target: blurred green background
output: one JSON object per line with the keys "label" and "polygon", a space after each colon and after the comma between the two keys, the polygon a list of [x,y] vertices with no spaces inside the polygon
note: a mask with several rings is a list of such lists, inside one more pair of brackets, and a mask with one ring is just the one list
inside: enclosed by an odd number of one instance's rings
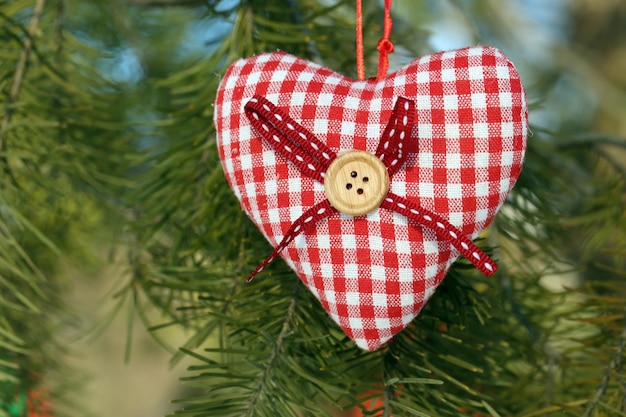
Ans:
{"label": "blurred green background", "polygon": [[[433,1],[395,0],[392,9],[396,27],[402,28],[402,36],[414,36],[423,52],[460,48],[487,40],[504,51],[516,64],[526,85],[531,103],[536,104],[530,114],[531,124],[549,130],[581,133],[591,131],[615,137],[626,137],[626,2],[619,0],[527,0]],[[149,1],[119,1],[110,0],[98,4],[77,1],[76,19],[85,14],[85,33],[107,43],[110,58],[101,61],[99,68],[104,76],[124,84],[129,108],[128,116],[139,122],[154,116],[159,91],[147,90],[146,79],[164,77],[207,54],[228,28],[229,16],[217,20],[197,18],[203,15],[194,7],[146,8],[138,5]],[[94,344],[84,347],[88,360],[81,364],[94,376],[88,391],[95,407],[104,416],[156,416],[172,410],[168,400],[181,396],[182,389],[176,379],[184,367],[180,365],[167,372],[168,355],[141,331],[135,343],[132,361],[123,365],[126,322],[118,319]],[[97,319],[91,308],[107,289],[108,283],[119,271],[102,275],[97,284],[77,284],[72,303],[93,320]],[[390,72],[417,57],[411,51],[399,49],[391,58]],[[623,148],[606,144],[605,152],[626,170],[626,155]],[[548,285],[558,288],[565,282],[570,285],[576,282],[576,275],[560,276],[560,282],[551,281]],[[365,28],[371,37],[381,36],[380,27]],[[350,31],[341,32],[342,42],[353,43]],[[84,296],[93,285],[98,287],[86,304]],[[166,337],[183,340],[174,332]],[[138,394],[129,399],[128,390]],[[569,250],[576,252],[576,241]],[[614,203],[622,208],[623,200]],[[368,70],[375,69],[372,60]]]}

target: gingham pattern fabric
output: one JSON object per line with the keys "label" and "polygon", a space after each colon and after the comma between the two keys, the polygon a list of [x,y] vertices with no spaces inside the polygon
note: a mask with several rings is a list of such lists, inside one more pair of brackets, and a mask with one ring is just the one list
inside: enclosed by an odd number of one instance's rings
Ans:
{"label": "gingham pattern fabric", "polygon": [[[275,248],[289,228],[304,212],[325,199],[323,184],[302,176],[298,169],[275,152],[252,128],[244,112],[244,105],[255,95],[261,95],[280,108],[334,151],[363,150],[374,153],[398,97],[404,97],[416,103],[416,121],[410,140],[416,141],[418,151],[409,156],[404,166],[393,175],[389,191],[441,216],[472,239],[490,223],[520,174],[527,137],[527,105],[520,79],[513,65],[499,50],[489,47],[471,47],[422,57],[384,79],[355,81],[318,65],[281,52],[264,54],[237,61],[230,66],[220,84],[215,105],[215,120],[220,158],[229,183],[245,211]],[[379,207],[367,215],[355,217],[338,213],[318,222],[313,230],[298,236],[281,254],[338,325],[363,349],[375,350],[410,323],[433,293],[459,252],[446,241],[439,240],[433,230],[410,222],[404,215]]]}

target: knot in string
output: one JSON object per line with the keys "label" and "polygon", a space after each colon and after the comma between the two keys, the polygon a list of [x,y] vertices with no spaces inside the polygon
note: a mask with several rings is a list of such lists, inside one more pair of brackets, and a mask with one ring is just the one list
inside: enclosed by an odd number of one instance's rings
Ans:
{"label": "knot in string", "polygon": [[394,46],[393,44],[390,40],[383,38],[379,40],[378,44],[377,49],[381,54],[385,53],[386,54],[393,53],[394,51]]}

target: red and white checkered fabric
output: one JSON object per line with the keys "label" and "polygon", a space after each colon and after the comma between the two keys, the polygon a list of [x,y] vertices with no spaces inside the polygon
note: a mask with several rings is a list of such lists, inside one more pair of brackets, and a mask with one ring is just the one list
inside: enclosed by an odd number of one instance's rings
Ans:
{"label": "red and white checkered fabric", "polygon": [[[289,228],[305,211],[326,198],[323,184],[302,176],[299,170],[276,153],[252,128],[244,112],[244,105],[255,95],[264,96],[336,152],[356,149],[374,153],[398,97],[404,97],[416,103],[416,122],[410,139],[416,141],[418,152],[410,154],[403,168],[393,175],[389,190],[437,214],[472,238],[490,223],[520,174],[527,138],[527,105],[519,75],[511,62],[499,50],[489,47],[471,47],[422,57],[384,79],[355,81],[314,63],[280,52],[263,54],[237,61],[230,66],[220,84],[215,105],[215,119],[220,157],[229,183],[245,211],[275,248]],[[319,300],[336,323],[363,349],[375,350],[409,324],[430,297],[459,253],[450,243],[438,239],[434,231],[410,222],[400,214],[380,207],[365,216],[355,217],[338,213],[317,223],[314,231],[300,235],[280,254]]]}

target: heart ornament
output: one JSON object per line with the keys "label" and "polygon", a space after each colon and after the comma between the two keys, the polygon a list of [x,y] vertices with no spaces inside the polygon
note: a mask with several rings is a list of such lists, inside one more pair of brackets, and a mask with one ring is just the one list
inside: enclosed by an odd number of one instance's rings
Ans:
{"label": "heart ornament", "polygon": [[496,215],[521,172],[527,137],[527,104],[520,78],[513,64],[499,50],[489,47],[470,47],[421,57],[386,78],[355,81],[316,64],[281,52],[262,54],[232,63],[218,87],[215,109],[218,149],[227,180],[245,211],[275,249],[254,272],[253,276],[279,254],[326,309],[330,316],[361,349],[376,350],[414,320],[459,255],[465,256],[486,276],[495,272],[497,265],[472,242]]}

